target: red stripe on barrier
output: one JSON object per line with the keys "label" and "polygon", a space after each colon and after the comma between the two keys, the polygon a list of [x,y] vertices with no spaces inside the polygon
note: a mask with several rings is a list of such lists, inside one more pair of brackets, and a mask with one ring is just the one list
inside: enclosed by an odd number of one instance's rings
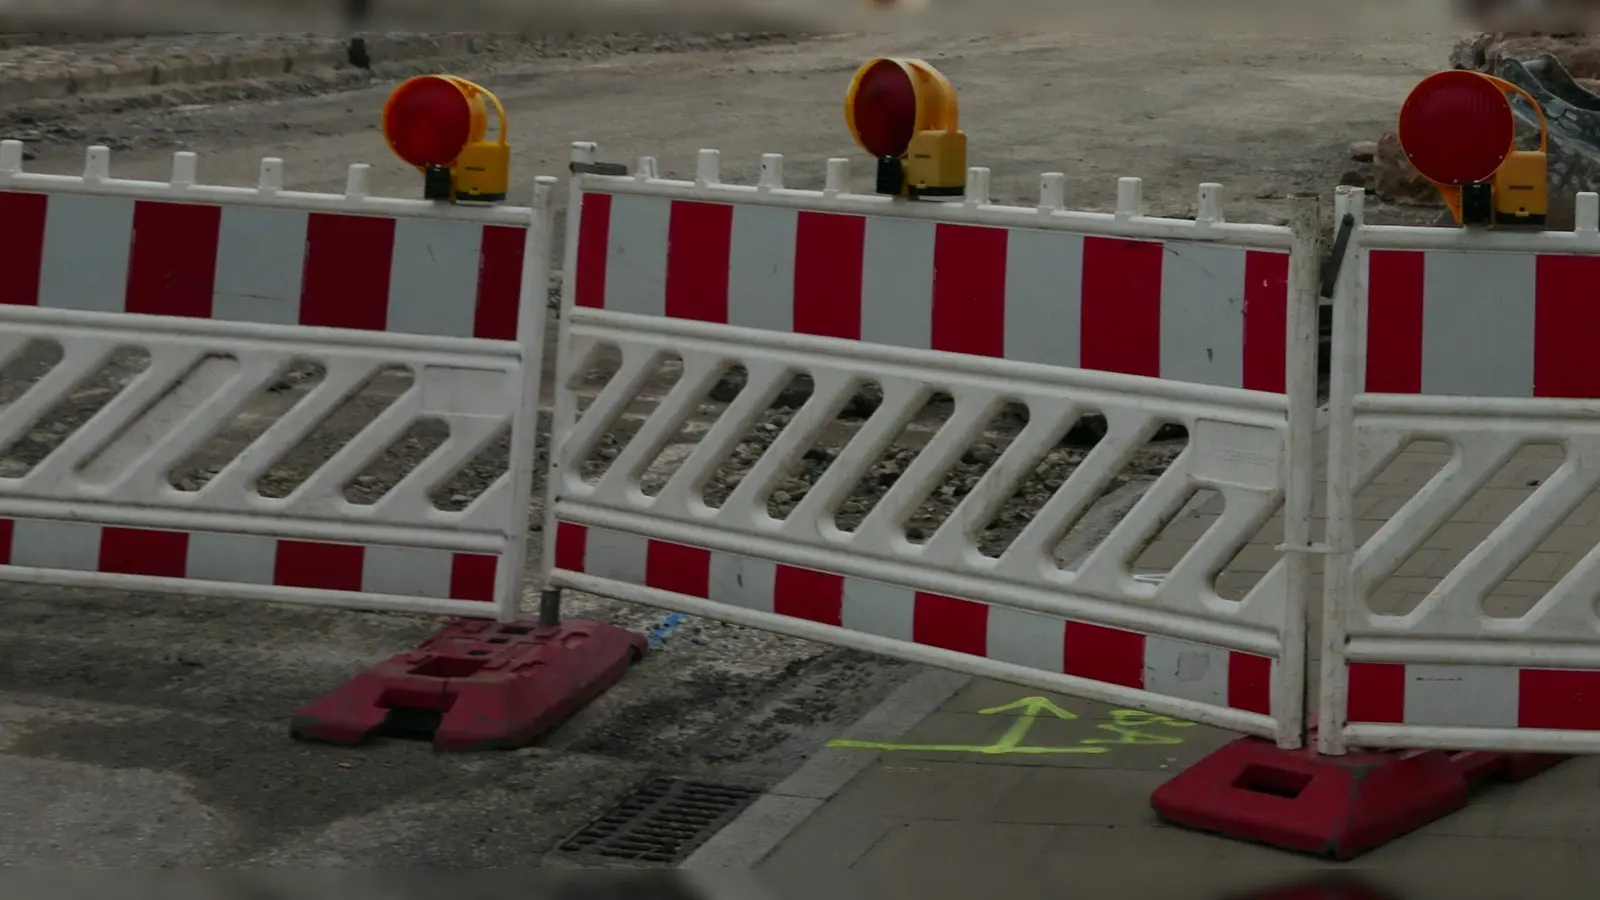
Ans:
{"label": "red stripe on barrier", "polygon": [[188,548],[190,536],[188,532],[107,526],[101,529],[98,568],[99,572],[156,577],[183,578],[187,575]]}
{"label": "red stripe on barrier", "polygon": [[585,526],[559,521],[556,526],[555,557],[554,561],[555,567],[566,571],[581,572],[586,571],[585,566],[588,530]]}
{"label": "red stripe on barrier", "polygon": [[1600,671],[1524,669],[1519,671],[1518,727],[1569,730],[1600,730]]}
{"label": "red stripe on barrier", "polygon": [[48,195],[0,191],[0,221],[6,224],[5,238],[0,241],[0,305],[37,306],[48,209]]}
{"label": "red stripe on barrier", "polygon": [[1425,254],[1417,251],[1374,250],[1369,253],[1368,291],[1366,392],[1376,393],[1416,394],[1421,390],[1425,271]]}
{"label": "red stripe on barrier", "polygon": [[866,218],[861,216],[802,211],[798,215],[793,306],[793,330],[798,333],[856,340],[860,338]]}
{"label": "red stripe on barrier", "polygon": [[656,540],[650,540],[648,544],[646,564],[646,586],[653,588],[699,598],[708,598],[709,592],[710,550]]}
{"label": "red stripe on barrier", "polygon": [[569,522],[556,522],[555,527],[555,567],[571,572],[584,572],[584,560],[589,554],[589,528]]}
{"label": "red stripe on barrier", "polygon": [[1398,724],[1404,722],[1406,683],[1406,670],[1404,664],[1378,663],[1350,663],[1348,667],[1347,702],[1347,719],[1352,722],[1385,723]]}
{"label": "red stripe on barrier", "polygon": [[1244,291],[1243,385],[1245,389],[1284,394],[1286,388],[1286,364],[1289,254],[1250,250],[1246,252]]}
{"label": "red stripe on barrier", "polygon": [[1063,672],[1068,675],[1138,689],[1144,688],[1144,635],[1109,627],[1077,622],[1066,622],[1065,627]]}
{"label": "red stripe on barrier", "polygon": [[451,599],[472,601],[491,602],[495,601],[495,581],[499,558],[491,555],[464,553],[452,553],[449,595]]}
{"label": "red stripe on barrier", "polygon": [[309,214],[300,311],[300,325],[379,331],[386,331],[391,269],[396,221],[392,218],[316,213]]}
{"label": "red stripe on barrier", "polygon": [[1164,245],[1159,242],[1086,236],[1083,248],[1080,367],[1088,369],[1150,377],[1160,377],[1161,315],[1161,293]]}
{"label": "red stripe on barrier", "polygon": [[672,203],[669,226],[665,292],[665,316],[714,323],[727,323],[733,206],[725,204],[685,201],[677,201]]}
{"label": "red stripe on barrier", "polygon": [[[477,339],[516,341],[527,229],[508,226],[483,226],[473,334]],[[544,285],[536,288],[543,292]]]}
{"label": "red stripe on barrier", "polygon": [[779,564],[776,568],[772,611],[776,614],[833,626],[842,626],[844,578],[840,575]]}
{"label": "red stripe on barrier", "polygon": [[574,278],[573,301],[576,306],[597,309],[604,308],[609,247],[609,236],[613,197],[607,194],[585,193],[582,198]]}
{"label": "red stripe on barrier", "polygon": [[917,592],[914,599],[912,630],[912,639],[914,643],[982,657],[987,655],[987,630],[989,606],[975,602],[926,592]]}
{"label": "red stripe on barrier", "polygon": [[0,565],[9,565],[11,561],[12,542],[15,525],[15,521],[11,519],[0,519]]}
{"label": "red stripe on barrier", "polygon": [[1270,716],[1272,660],[1266,657],[1231,650],[1228,657],[1228,688],[1227,705],[1232,708]]}
{"label": "red stripe on barrier", "polygon": [[1600,303],[1596,302],[1596,289],[1600,284],[1600,256],[1543,255],[1537,258],[1534,342],[1534,396],[1552,398],[1600,398],[1600,365],[1596,365],[1592,348],[1592,336],[1600,332]]}
{"label": "red stripe on barrier", "polygon": [[362,590],[363,580],[364,547],[356,545],[284,540],[279,540],[276,545],[274,584],[280,586],[358,592]]}
{"label": "red stripe on barrier", "polygon": [[931,344],[932,350],[995,357],[1004,357],[1005,318],[1008,230],[998,228],[940,223],[936,226],[933,261]]}
{"label": "red stripe on barrier", "polygon": [[197,318],[211,318],[222,208],[216,205],[139,201],[134,208],[125,308],[127,313]]}

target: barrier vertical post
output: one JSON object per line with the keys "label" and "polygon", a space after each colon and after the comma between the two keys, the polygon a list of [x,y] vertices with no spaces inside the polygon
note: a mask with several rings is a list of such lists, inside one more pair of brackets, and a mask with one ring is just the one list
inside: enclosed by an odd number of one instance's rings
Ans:
{"label": "barrier vertical post", "polygon": [[[562,474],[559,461],[562,457],[557,442],[568,433],[577,413],[575,403],[566,391],[557,390],[551,416],[550,436],[547,449],[546,484],[544,510],[543,545],[540,572],[544,586],[540,593],[539,626],[549,628],[559,624],[561,617],[561,588],[550,586],[550,574],[556,563],[558,527],[553,515],[557,494],[557,486]],[[578,238],[583,210],[582,173],[596,163],[598,146],[591,142],[574,142],[571,146],[569,168],[573,175],[568,182],[567,225],[562,258],[561,298],[557,320],[558,347],[568,347],[571,310],[574,304],[578,266]],[[570,360],[558,352],[553,374],[557,384],[562,384],[571,374],[566,370]]]}
{"label": "barrier vertical post", "polygon": [[[533,215],[524,240],[524,260],[518,298],[519,313],[517,339],[524,365],[523,401],[512,422],[508,466],[518,507],[511,510],[508,550],[496,572],[495,593],[498,621],[509,624],[521,615],[522,585],[526,557],[530,511],[520,505],[531,497],[534,468],[537,462],[538,420],[549,274],[548,250],[554,226],[553,200],[556,184],[555,177],[540,176],[534,185]],[[551,627],[559,623],[559,618],[546,624],[541,603],[541,625]]]}
{"label": "barrier vertical post", "polygon": [[1287,439],[1288,478],[1285,491],[1283,547],[1287,569],[1287,599],[1282,627],[1283,654],[1279,663],[1286,672],[1299,673],[1297,689],[1278,699],[1276,717],[1283,724],[1278,742],[1283,749],[1298,749],[1306,744],[1307,666],[1309,600],[1313,592],[1311,565],[1316,453],[1316,421],[1318,378],[1317,328],[1323,246],[1321,200],[1317,194],[1297,194],[1289,197],[1291,238],[1288,301],[1285,338],[1290,352],[1286,355]]}
{"label": "barrier vertical post", "polygon": [[[1348,604],[1354,601],[1352,562],[1355,548],[1354,514],[1357,441],[1351,424],[1355,397],[1363,388],[1365,348],[1358,354],[1334,352],[1330,373],[1326,542],[1327,548],[1322,609],[1319,678],[1319,711],[1317,751],[1333,757],[1347,753],[1343,734],[1346,714],[1347,674],[1341,660]],[[1353,238],[1333,296],[1333,347],[1352,347],[1365,340],[1366,300],[1364,258]],[[1363,190],[1342,186],[1338,190],[1342,200],[1336,208],[1352,217],[1356,227],[1352,235],[1359,235],[1363,219]]]}

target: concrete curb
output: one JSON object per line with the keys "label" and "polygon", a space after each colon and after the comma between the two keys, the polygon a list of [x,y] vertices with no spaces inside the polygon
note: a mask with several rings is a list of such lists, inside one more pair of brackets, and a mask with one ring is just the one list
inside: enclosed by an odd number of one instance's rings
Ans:
{"label": "concrete curb", "polygon": [[[264,52],[248,51],[171,58],[152,63],[146,59],[122,64],[88,63],[43,76],[26,74],[0,81],[0,104],[71,98],[120,90],[177,85],[198,85],[283,76],[338,67],[348,67],[346,42],[327,37],[307,40],[306,45]],[[388,63],[468,55],[484,51],[503,41],[521,41],[521,34],[484,33],[427,35],[392,37],[374,34],[366,39],[374,61]]]}
{"label": "concrete curb", "polygon": [[[750,869],[767,856],[819,808],[878,758],[880,753],[824,748],[792,775],[765,794],[682,863],[679,869]],[[848,729],[845,738],[868,741],[890,741],[899,738],[939,708],[972,680],[970,676],[943,670],[925,670],[897,688],[887,698]],[[728,890],[732,883],[706,879],[703,886],[713,898],[719,896],[713,886]],[[740,900],[757,900],[759,894],[739,893]],[[741,891],[751,885],[740,883]]]}

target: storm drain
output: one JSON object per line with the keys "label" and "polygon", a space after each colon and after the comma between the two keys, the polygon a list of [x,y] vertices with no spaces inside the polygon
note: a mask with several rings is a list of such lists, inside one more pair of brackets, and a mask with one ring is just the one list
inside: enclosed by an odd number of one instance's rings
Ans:
{"label": "storm drain", "polygon": [[672,777],[659,777],[652,779],[604,815],[583,828],[560,846],[560,853],[647,864],[671,865],[682,860],[762,795],[759,790]]}

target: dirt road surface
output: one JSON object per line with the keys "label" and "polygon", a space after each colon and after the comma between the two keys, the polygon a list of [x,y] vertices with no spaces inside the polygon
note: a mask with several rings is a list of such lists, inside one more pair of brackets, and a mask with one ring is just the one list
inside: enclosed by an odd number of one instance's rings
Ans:
{"label": "dirt road surface", "polygon": [[[0,597],[0,864],[187,866],[286,864],[538,865],[569,834],[654,774],[684,774],[755,789],[768,787],[906,676],[903,666],[696,620],[663,628],[661,614],[578,598],[572,608],[662,633],[661,647],[619,686],[536,749],[502,754],[439,757],[420,744],[391,742],[353,751],[292,744],[286,735],[289,713],[371,662],[411,646],[437,624],[416,618],[8,586]],[[1385,128],[1410,85],[1442,63],[1453,36],[1274,38],[1020,35],[919,38],[903,34],[780,41],[720,39],[666,53],[480,54],[460,73],[493,87],[511,111],[522,201],[534,174],[563,174],[570,141],[598,140],[606,160],[658,156],[664,175],[688,175],[699,148],[720,148],[726,181],[753,181],[762,152],[784,152],[791,185],[819,185],[827,157],[859,157],[841,121],[840,97],[852,70],[873,54],[918,55],[934,61],[960,86],[973,163],[992,166],[997,202],[1032,203],[1042,171],[1066,172],[1071,206],[1109,209],[1118,176],[1142,176],[1153,213],[1191,213],[1197,184],[1217,180],[1229,188],[1231,221],[1275,221],[1289,191],[1331,189],[1347,166],[1347,146]],[[111,145],[115,176],[164,179],[174,150],[198,150],[203,182],[251,185],[262,156],[283,157],[290,188],[342,191],[348,164],[372,163],[374,193],[416,196],[419,179],[387,154],[376,124],[386,91],[411,68],[143,92],[0,113],[0,131],[31,140],[34,170],[73,173],[88,143]],[[413,462],[402,449],[388,462],[390,477]]]}

